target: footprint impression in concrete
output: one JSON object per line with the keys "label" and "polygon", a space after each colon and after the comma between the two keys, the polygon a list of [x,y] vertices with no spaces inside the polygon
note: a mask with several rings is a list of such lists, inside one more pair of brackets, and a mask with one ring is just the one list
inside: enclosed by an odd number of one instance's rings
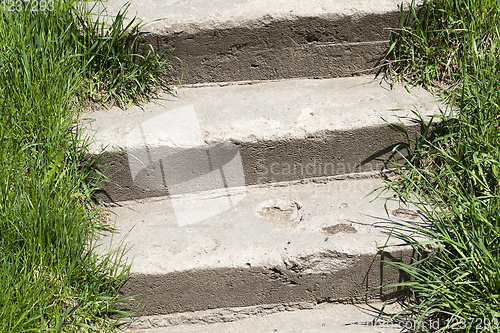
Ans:
{"label": "footprint impression in concrete", "polygon": [[298,202],[288,199],[273,199],[262,203],[257,207],[256,214],[261,218],[269,221],[279,228],[283,228],[294,227],[303,220],[302,210],[301,212],[302,205]]}
{"label": "footprint impression in concrete", "polygon": [[325,234],[329,235],[333,235],[337,233],[343,232],[344,233],[357,233],[357,230],[349,224],[344,223],[341,223],[326,227],[321,228],[323,229],[322,230]]}

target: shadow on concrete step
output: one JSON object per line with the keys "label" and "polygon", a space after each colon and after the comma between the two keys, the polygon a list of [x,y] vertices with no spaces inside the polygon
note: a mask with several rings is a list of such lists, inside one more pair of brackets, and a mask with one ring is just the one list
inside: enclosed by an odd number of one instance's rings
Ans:
{"label": "shadow on concrete step", "polygon": [[409,278],[405,273],[389,265],[381,263],[380,260],[391,260],[408,262],[414,253],[409,249],[390,253],[380,251],[377,255],[352,256],[338,253],[329,253],[346,263],[346,267],[326,273],[311,274],[303,274],[298,267],[286,267],[286,269],[274,267],[266,268],[259,267],[194,270],[158,275],[137,274],[130,277],[120,291],[123,297],[135,296],[135,300],[119,307],[120,310],[132,311],[138,316],[158,315],[230,307],[241,307],[265,304],[282,304],[294,302],[315,303],[341,301],[358,303],[376,299],[384,300],[397,296],[398,288],[381,288],[371,293],[366,293],[371,289],[390,283],[401,282]]}
{"label": "shadow on concrete step", "polygon": [[[236,182],[219,182],[226,187],[267,184],[297,180],[365,172],[378,172],[388,169],[387,161],[393,157],[393,147],[405,144],[400,132],[388,125],[345,131],[324,131],[313,136],[297,139],[283,139],[279,141],[235,142],[225,144],[221,143],[206,147],[185,149],[175,155],[167,155],[160,160],[161,151],[147,150],[148,156],[155,155],[154,161],[138,161],[144,166],[142,171],[131,171],[131,167],[138,169],[129,161],[146,154],[135,153],[133,158],[125,151],[105,154],[98,158],[98,170],[108,177],[108,181],[97,184],[103,188],[96,193],[97,197],[106,202],[115,202],[183,193],[198,190],[209,190],[218,188],[214,181],[210,183],[211,188],[197,189],[192,180],[197,177],[202,177],[228,162],[238,154],[238,163],[241,163],[243,175],[238,173]],[[210,161],[211,169],[200,167],[199,158],[206,158],[209,151],[223,150],[218,146],[230,145],[232,148],[228,157],[221,153],[222,158],[216,159],[214,153]],[[419,123],[406,127],[412,138],[420,128]],[[176,191],[169,194],[169,188],[176,184]],[[189,183],[189,187],[182,186],[182,182]],[[397,162],[403,162],[403,158],[398,158]],[[237,172],[232,168],[232,173]]]}

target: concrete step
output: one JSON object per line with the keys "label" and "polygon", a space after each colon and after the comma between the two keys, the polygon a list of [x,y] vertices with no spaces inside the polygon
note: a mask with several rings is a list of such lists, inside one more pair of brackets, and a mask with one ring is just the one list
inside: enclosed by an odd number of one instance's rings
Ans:
{"label": "concrete step", "polygon": [[[156,50],[171,52],[182,60],[184,83],[221,82],[297,78],[330,78],[366,74],[377,70],[381,60],[387,51],[391,28],[398,28],[400,0],[382,0],[378,1],[364,0],[321,0],[317,1],[297,0],[282,1],[278,0],[201,1],[185,0],[168,1],[146,0],[132,0],[129,10],[129,17],[135,16],[151,23],[142,28],[144,41],[151,44]],[[109,14],[116,14],[128,0],[108,0],[95,7],[94,12],[102,10],[104,5]]]}
{"label": "concrete step", "polygon": [[[144,43],[151,43],[157,51],[173,51],[183,62],[185,88],[177,90],[177,96],[163,95],[147,105],[89,113],[89,119],[81,122],[95,142],[89,152],[100,156],[101,170],[110,180],[97,195],[109,204],[118,233],[101,239],[103,246],[112,247],[125,239],[132,247],[127,255],[133,259],[130,278],[121,290],[123,296],[137,295],[134,302],[123,304],[122,310],[136,310],[138,324],[131,329],[152,329],[149,333],[166,331],[152,327],[169,326],[168,332],[238,332],[295,331],[309,331],[310,319],[315,325],[333,311],[335,319],[357,332],[374,331],[372,327],[357,326],[356,309],[333,305],[317,308],[319,302],[358,302],[386,299],[397,290],[385,287],[366,295],[369,289],[408,278],[403,273],[378,260],[411,260],[411,249],[403,247],[383,249],[379,246],[399,242],[386,234],[391,231],[410,232],[408,226],[428,226],[421,212],[396,200],[368,200],[365,195],[384,183],[377,176],[389,174],[385,164],[395,146],[406,142],[400,132],[406,130],[414,137],[421,126],[410,110],[415,109],[425,115],[438,114],[440,105],[427,91],[414,89],[410,92],[398,84],[392,90],[386,82],[362,75],[376,72],[388,47],[390,29],[398,26],[400,0],[362,1],[249,0],[233,1],[132,1],[129,14],[151,22],[142,28]],[[261,313],[269,316],[244,321],[203,326],[207,322],[224,322]],[[116,14],[125,0],[109,0],[104,3],[110,14]],[[172,323],[192,323],[196,325],[172,327]]]}
{"label": "concrete step", "polygon": [[[339,175],[351,173],[383,170],[395,146],[406,141],[399,131],[406,127],[412,137],[420,128],[420,124],[410,110],[415,109],[424,114],[438,114],[440,105],[431,94],[424,90],[413,89],[409,92],[400,84],[391,89],[387,83],[369,76],[318,80],[298,79],[242,85],[238,84],[220,85],[180,89],[177,96],[165,95],[143,106],[134,106],[127,110],[116,109],[89,113],[85,122],[86,134],[96,141],[90,148],[92,154],[115,153],[102,156],[103,171],[110,179],[99,196],[106,201],[119,201],[172,194],[178,194],[217,189]],[[385,122],[395,125],[396,129]]]}
{"label": "concrete step", "polygon": [[[341,332],[360,333],[383,332],[401,332],[401,329],[410,329],[417,325],[412,322],[403,318],[391,319],[391,316],[395,314],[401,309],[397,302],[385,305],[381,303],[361,304],[354,305],[323,303],[319,305],[313,306],[304,309],[280,306],[267,306],[225,309],[221,309],[182,314],[159,316],[153,316],[138,318],[132,323],[122,327],[122,332],[167,333],[196,333],[200,332],[215,333],[272,333],[276,332],[286,333],[295,332],[299,333],[312,332]],[[378,315],[383,308],[382,315]]]}
{"label": "concrete step", "polygon": [[384,288],[365,295],[369,289],[407,278],[403,273],[379,260],[408,260],[412,253],[409,248],[395,247],[383,251],[380,246],[399,243],[397,239],[387,237],[389,232],[411,232],[409,226],[426,227],[425,217],[415,207],[403,205],[396,199],[384,200],[365,197],[369,192],[383,184],[382,180],[371,172],[341,177],[321,178],[267,185],[247,186],[123,202],[111,206],[114,225],[120,233],[101,239],[104,249],[125,239],[131,248],[127,256],[133,259],[130,278],[121,289],[123,296],[137,295],[134,302],[123,305],[123,310],[130,310],[141,304],[136,313],[141,316],[161,315],[231,307],[243,307],[275,304],[298,308],[323,302],[341,301],[356,302],[388,298],[396,289]]}

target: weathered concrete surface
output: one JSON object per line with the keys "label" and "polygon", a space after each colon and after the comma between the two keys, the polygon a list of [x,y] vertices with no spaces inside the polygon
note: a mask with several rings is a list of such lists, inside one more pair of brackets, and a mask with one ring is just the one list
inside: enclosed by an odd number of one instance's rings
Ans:
{"label": "weathered concrete surface", "polygon": [[379,246],[401,242],[393,238],[387,240],[387,231],[407,232],[409,226],[426,226],[422,213],[411,207],[400,207],[400,202],[391,199],[387,203],[389,217],[385,212],[383,199],[364,198],[366,194],[384,183],[379,179],[357,175],[358,179],[330,180],[325,179],[292,183],[282,183],[277,186],[256,186],[126,202],[112,209],[117,216],[116,227],[121,233],[113,236],[116,244],[126,235],[128,244],[133,246],[127,256],[134,259],[131,269],[131,277],[121,290],[124,296],[140,295],[125,309],[131,309],[140,301],[144,307],[138,311],[138,315],[153,315],[231,307],[240,307],[267,304],[312,303],[327,301],[359,301],[388,297],[395,289],[384,289],[365,295],[371,288],[403,280],[405,275],[386,264],[382,264],[379,259],[409,260],[410,250],[401,247],[380,251]]}
{"label": "weathered concrete surface", "polygon": [[[235,333],[308,332],[341,332],[360,333],[383,332],[401,332],[401,328],[408,328],[417,324],[400,317],[391,320],[391,316],[399,312],[402,308],[396,303],[383,304],[379,303],[361,304],[353,305],[324,303],[316,306],[312,305],[308,307],[289,307],[281,305],[270,305],[241,308],[230,308],[179,314],[136,318],[131,325],[124,326],[120,329],[125,332],[166,333],[196,333],[200,332]],[[382,308],[382,314],[378,316]]]}
{"label": "weathered concrete surface", "polygon": [[[400,0],[369,1],[331,0],[312,1],[301,0],[281,1],[277,0],[199,1],[186,0],[172,1],[132,0],[128,17],[136,16],[149,24],[142,28],[144,42],[149,43],[157,50],[171,52],[183,62],[184,83],[219,82],[295,78],[327,78],[357,75],[373,71],[387,51],[390,29],[398,26]],[[126,1],[122,0],[111,0],[103,3],[110,14],[116,14]],[[100,3],[93,11],[102,10]]]}
{"label": "weathered concrete surface", "polygon": [[[289,80],[248,85],[231,85],[183,89],[178,91],[178,97],[167,95],[142,107],[134,106],[125,111],[118,108],[88,114],[94,121],[85,121],[87,132],[96,142],[91,147],[91,153],[117,152],[103,157],[102,162],[111,181],[101,194],[105,201],[117,201],[227,187],[232,187],[379,170],[383,169],[395,146],[404,142],[403,136],[397,131],[406,126],[412,138],[420,128],[420,124],[410,110],[415,109],[424,114],[439,114],[439,106],[432,95],[423,90],[413,90],[409,94],[400,84],[390,90],[388,84],[367,76],[356,77],[320,80]],[[211,172],[221,168],[224,180]],[[397,130],[385,123],[383,119],[396,126]],[[200,177],[206,177],[202,183],[196,181]]]}

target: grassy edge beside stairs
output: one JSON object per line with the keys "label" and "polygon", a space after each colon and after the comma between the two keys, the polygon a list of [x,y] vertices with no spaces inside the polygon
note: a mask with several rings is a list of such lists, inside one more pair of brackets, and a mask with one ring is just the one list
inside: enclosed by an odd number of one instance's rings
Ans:
{"label": "grassy edge beside stairs", "polygon": [[401,200],[416,204],[435,226],[432,230],[415,228],[415,232],[429,237],[438,248],[437,254],[428,249],[428,242],[417,241],[412,236],[394,235],[402,240],[401,245],[411,245],[417,255],[411,264],[388,262],[409,274],[412,280],[395,285],[409,290],[405,311],[399,314],[412,318],[414,331],[467,332],[498,332],[500,328],[500,81],[500,35],[498,25],[500,21],[500,1],[494,0],[483,1],[473,0],[432,0],[417,4],[412,2],[408,12],[401,12],[400,30],[394,31],[388,58],[388,75],[395,80],[402,80],[411,85],[423,85],[432,88],[459,111],[454,114],[443,111],[438,117],[442,121],[438,127],[432,126],[432,121],[423,120],[424,134],[415,138],[408,137],[408,147],[413,147],[410,155],[405,164],[392,163],[400,170],[400,178],[388,183],[385,189],[392,189]]}
{"label": "grassy edge beside stairs", "polygon": [[[154,54],[148,46],[141,50],[135,42],[140,22],[126,21],[123,11],[109,25],[99,16],[91,15],[86,4],[70,0],[54,2],[37,11],[29,11],[15,6],[13,11],[4,6],[0,10],[0,229],[0,332],[111,332],[115,330],[114,305],[125,300],[119,298],[118,290],[127,277],[129,268],[123,258],[124,250],[104,254],[94,241],[98,234],[109,230],[99,217],[100,212],[92,202],[92,161],[85,160],[85,149],[88,144],[80,135],[75,123],[78,113],[90,102],[109,106],[115,103],[121,106],[147,99],[169,83],[157,78],[174,59],[168,55]],[[172,79],[178,76],[166,72]]]}

